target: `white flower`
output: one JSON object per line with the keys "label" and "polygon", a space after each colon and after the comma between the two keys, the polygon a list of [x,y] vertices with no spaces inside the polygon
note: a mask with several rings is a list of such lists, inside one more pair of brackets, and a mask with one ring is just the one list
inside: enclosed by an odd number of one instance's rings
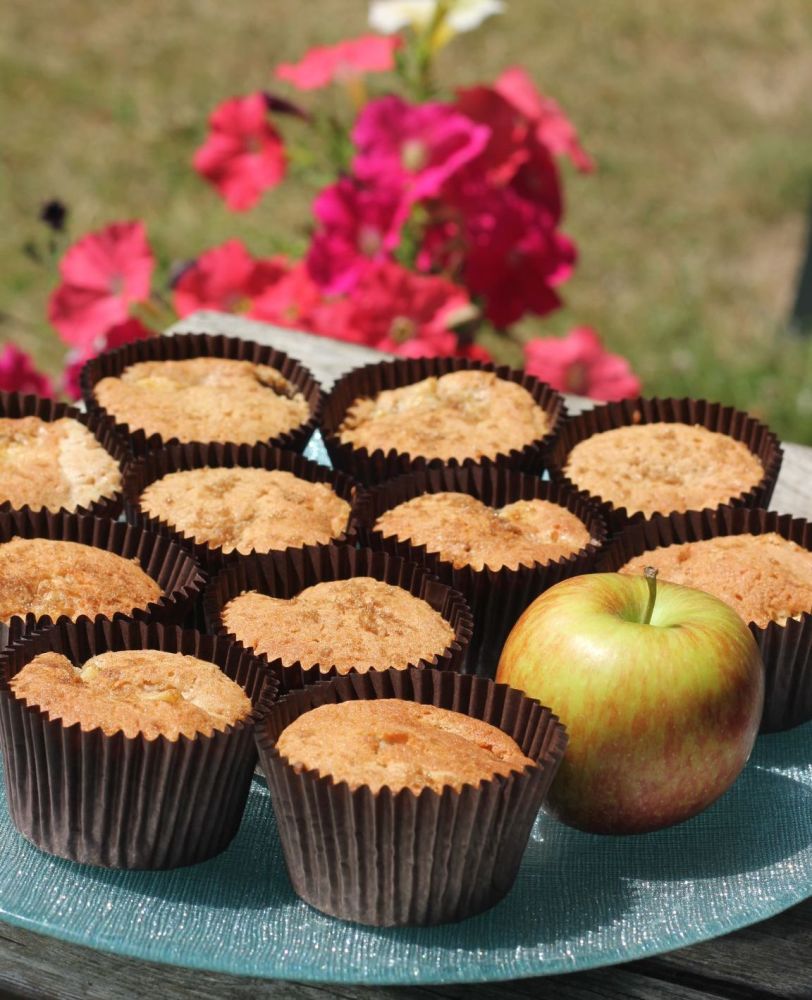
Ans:
{"label": "white flower", "polygon": [[[440,0],[371,0],[369,11],[369,23],[373,29],[385,34],[392,34],[406,27],[411,27],[418,31],[427,28],[434,18]],[[506,6],[503,0],[446,0],[447,12],[444,19],[446,28],[454,34],[473,30],[489,17],[502,12]]]}

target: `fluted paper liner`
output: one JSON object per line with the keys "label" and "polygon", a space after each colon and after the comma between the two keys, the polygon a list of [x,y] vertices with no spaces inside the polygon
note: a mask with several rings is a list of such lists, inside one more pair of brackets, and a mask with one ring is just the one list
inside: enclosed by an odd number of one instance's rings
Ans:
{"label": "fluted paper liner", "polygon": [[[124,441],[115,431],[113,423],[99,414],[89,414],[65,403],[29,394],[0,392],[0,418],[16,419],[33,416],[47,422],[52,422],[64,418],[69,418],[85,426],[105,451],[123,468],[128,456],[128,451]],[[86,506],[79,505],[68,512],[115,518],[120,514],[123,504],[123,494],[121,488],[108,495],[101,495]],[[50,509],[56,512],[67,508],[32,508],[27,504],[15,509],[9,500],[0,503],[0,512]]]}
{"label": "fluted paper liner", "polygon": [[[593,570],[599,549],[606,539],[606,527],[598,507],[569,488],[512,470],[486,466],[459,466],[425,470],[398,477],[370,490],[357,504],[354,514],[359,543],[424,565],[443,582],[462,593],[471,607],[474,626],[465,666],[467,672],[493,677],[504,642],[521,613],[541,593],[561,580]],[[456,567],[425,546],[383,534],[374,528],[375,520],[388,510],[424,493],[459,492],[469,494],[489,506],[500,507],[519,500],[542,499],[562,506],[581,520],[589,531],[592,540],[586,547],[556,560],[511,568],[476,570],[470,566]]]}
{"label": "fluted paper liner", "polygon": [[[579,487],[566,476],[564,467],[574,446],[592,435],[625,426],[662,422],[699,425],[711,431],[721,433],[745,444],[762,464],[764,473],[761,479],[735,497],[727,498],[721,505],[767,508],[780,470],[783,454],[779,439],[767,426],[745,412],[721,404],[699,399],[655,398],[630,399],[605,404],[566,419],[549,451],[549,463],[553,480],[566,484],[578,491]],[[597,497],[581,489],[582,494],[602,504],[610,532],[618,531],[628,523],[646,519],[643,512],[630,512],[624,507],[616,507],[609,498]]]}
{"label": "fluted paper liner", "polygon": [[[256,726],[261,767],[266,774],[289,875],[295,892],[315,908],[339,918],[379,926],[440,923],[464,919],[492,906],[511,889],[535,819],[565,751],[566,729],[551,711],[513,688],[483,678],[431,670],[391,670],[341,677],[284,696]],[[379,698],[398,698],[457,711],[492,724],[512,737],[537,766],[482,780],[477,787],[466,785],[460,791],[423,789],[419,795],[407,789],[396,793],[385,787],[375,794],[367,785],[354,789],[314,770],[295,769],[275,746],[280,734],[295,718],[322,704]]]}
{"label": "fluted paper liner", "polygon": [[[192,609],[205,584],[205,578],[194,558],[169,539],[130,525],[102,518],[46,511],[0,512],[0,543],[9,542],[13,537],[38,538],[76,542],[106,550],[128,559],[137,559],[142,569],[158,583],[162,591],[160,598],[143,608],[136,608],[114,615],[112,619],[131,618],[140,621],[158,621],[168,624],[181,624]],[[0,623],[0,650],[24,634],[49,627],[55,622],[51,617],[28,614]],[[88,621],[87,616],[81,616],[77,621]],[[59,621],[69,621],[62,615]],[[105,620],[102,615],[96,621]]]}
{"label": "fluted paper liner", "polygon": [[[425,601],[447,621],[454,631],[454,640],[429,660],[419,659],[412,665],[419,667],[435,667],[442,671],[460,671],[463,666],[472,629],[472,615],[463,596],[438,580],[424,568],[389,554],[345,545],[312,546],[243,558],[222,570],[207,586],[202,600],[207,631],[225,634],[237,642],[237,637],[226,630],[222,620],[222,610],[228,602],[245,591],[253,590],[278,598],[289,599],[308,587],[324,582],[367,576],[404,589]],[[281,666],[282,690],[293,690],[328,679],[338,673],[335,665],[317,664],[306,668],[299,662]]]}
{"label": "fluted paper liner", "polygon": [[183,443],[176,438],[165,439],[158,433],[147,436],[143,430],[119,423],[95,399],[94,386],[105,377],[119,377],[125,368],[138,362],[180,360],[198,357],[215,357],[267,365],[276,369],[304,396],[310,411],[310,418],[303,424],[274,436],[265,443],[299,452],[303,450],[318,424],[322,403],[322,394],[319,384],[307,368],[295,359],[271,347],[242,339],[204,333],[197,333],[147,338],[101,354],[86,363],[79,375],[83,398],[89,411],[102,413],[115,423],[116,432],[127,439],[131,451],[136,457],[167,445]]}
{"label": "fluted paper liner", "polygon": [[[222,851],[236,834],[244,810],[256,758],[254,725],[277,693],[277,682],[266,661],[223,639],[152,623],[87,621],[62,624],[17,643],[0,660],[0,741],[3,749],[7,798],[12,822],[23,835],[43,851],[83,864],[129,869],[163,869],[200,862]],[[68,726],[12,693],[8,681],[29,661],[46,650],[62,653],[78,666],[100,652],[129,649],[152,649],[184,653],[214,663],[245,690],[254,705],[250,716],[208,736],[148,739],[143,736],[105,735],[101,729],[83,730],[78,723]]]}
{"label": "fluted paper liner", "polygon": [[[540,473],[544,466],[546,453],[566,412],[563,398],[549,386],[523,371],[462,358],[406,358],[372,364],[352,370],[337,381],[327,397],[321,421],[322,435],[333,466],[344,471],[366,485],[372,485],[402,474],[432,467],[486,464],[519,468],[531,473]],[[520,450],[513,450],[488,458],[443,461],[391,450],[385,453],[380,448],[370,453],[367,448],[341,442],[338,429],[352,403],[359,397],[374,397],[384,390],[399,388],[433,376],[440,376],[459,370],[493,371],[501,378],[515,382],[525,388],[550,419],[551,431],[542,438],[529,443]]]}
{"label": "fluted paper liner", "polygon": [[[655,548],[731,535],[776,533],[812,552],[812,522],[760,509],[722,507],[718,509],[683,514],[657,515],[629,526],[609,545],[599,560],[599,570],[616,572],[632,558]],[[760,732],[775,732],[790,729],[812,719],[812,608],[797,619],[790,619],[784,625],[772,620],[765,628],[749,621],[749,627],[759,647],[765,668],[765,701]]]}
{"label": "fluted paper liner", "polygon": [[[234,550],[225,554],[221,547],[198,541],[159,517],[151,515],[139,506],[141,494],[152,483],[173,472],[204,468],[245,467],[286,471],[307,482],[329,484],[337,495],[353,506],[365,491],[348,476],[306,459],[300,454],[264,445],[241,445],[234,443],[190,443],[157,450],[128,464],[124,473],[124,487],[127,519],[134,524],[167,536],[192,553],[204,569],[210,573],[218,571],[223,565],[250,554]],[[350,529],[351,512],[345,529],[333,542],[354,542],[354,531]]]}

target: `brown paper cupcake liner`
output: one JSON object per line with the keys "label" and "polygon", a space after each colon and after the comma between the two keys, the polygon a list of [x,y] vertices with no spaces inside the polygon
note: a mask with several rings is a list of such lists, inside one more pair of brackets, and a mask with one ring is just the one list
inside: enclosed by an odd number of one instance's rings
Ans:
{"label": "brown paper cupcake liner", "polygon": [[[87,414],[65,403],[29,394],[0,392],[0,418],[16,419],[33,416],[49,423],[64,418],[70,418],[85,426],[105,451],[113,457],[122,469],[128,457],[128,450],[124,441],[117,434],[111,421],[98,414]],[[123,495],[120,489],[108,495],[101,496],[86,506],[80,505],[68,511],[72,513],[115,518],[120,514],[123,506]],[[9,500],[0,503],[0,512],[9,512],[14,510],[31,511],[31,506],[26,504],[16,509]],[[56,513],[67,509],[63,508],[32,508],[36,510],[51,509]]]}
{"label": "brown paper cupcake liner", "polygon": [[[304,424],[274,436],[265,443],[299,452],[303,450],[318,425],[322,404],[322,394],[319,384],[309,370],[297,360],[273,348],[250,341],[219,335],[196,333],[148,338],[101,354],[87,362],[81,371],[80,382],[83,398],[89,411],[102,413],[114,423],[116,419],[95,400],[94,387],[102,378],[120,376],[125,367],[145,361],[183,360],[198,357],[216,357],[268,365],[277,369],[306,399],[311,416]],[[167,445],[183,443],[176,438],[165,439],[157,433],[148,436],[143,430],[120,423],[115,423],[117,433],[126,438],[131,452],[137,457]]]}
{"label": "brown paper cupcake liner", "polygon": [[[147,486],[169,473],[207,467],[245,467],[285,471],[311,483],[326,483],[332,486],[334,492],[353,507],[365,491],[348,476],[306,459],[300,454],[264,445],[241,445],[234,443],[191,443],[157,450],[140,459],[131,462],[124,470],[125,513],[129,522],[171,538],[184,548],[191,552],[208,573],[216,572],[228,563],[256,552],[242,553],[235,550],[224,554],[222,547],[196,540],[159,517],[149,514],[140,507],[140,496]],[[338,543],[356,541],[349,519],[346,529],[332,541]]]}
{"label": "brown paper cupcake liner", "polygon": [[[660,422],[699,425],[709,430],[727,435],[743,443],[762,463],[764,474],[760,481],[737,496],[729,498],[724,505],[767,508],[780,470],[783,454],[779,439],[767,426],[748,414],[730,407],[700,399],[636,398],[601,405],[565,420],[550,450],[549,459],[552,479],[566,484],[578,491],[579,487],[569,479],[563,469],[574,446],[592,435],[623,426]],[[646,519],[642,512],[630,512],[624,507],[616,507],[610,500],[580,491],[603,506],[610,533],[621,529],[628,523]]]}
{"label": "brown paper cupcake liner", "polygon": [[[512,887],[535,819],[564,754],[567,739],[565,728],[551,711],[516,690],[487,679],[432,670],[392,670],[346,676],[284,696],[256,726],[261,767],[266,774],[289,875],[295,892],[315,908],[338,918],[379,926],[439,923],[460,920],[493,906]],[[507,733],[538,766],[482,780],[477,787],[466,785],[458,792],[449,787],[440,794],[427,788],[418,795],[407,789],[396,793],[385,787],[375,794],[367,785],[354,789],[314,770],[295,769],[275,746],[283,729],[308,710],[330,702],[398,698],[452,710],[485,721]]]}
{"label": "brown paper cupcake liner", "polygon": [[[182,624],[202,591],[206,579],[193,557],[169,539],[127,524],[107,519],[45,511],[0,512],[0,543],[8,542],[15,536],[77,542],[109,551],[128,559],[137,559],[143,570],[157,582],[162,591],[161,597],[145,607],[114,615],[112,619],[131,618],[138,621],[157,621],[167,624]],[[39,616],[29,613],[24,616],[14,616],[7,622],[0,623],[0,650],[23,635],[52,626],[54,620],[49,616]],[[110,621],[102,616],[98,616],[95,621]],[[90,621],[85,615],[76,621]],[[70,621],[63,615],[58,621]]]}
{"label": "brown paper cupcake liner", "polygon": [[[465,666],[466,672],[493,677],[504,642],[521,613],[539,594],[567,577],[592,571],[599,551],[606,538],[606,527],[598,507],[568,487],[543,481],[515,470],[486,466],[451,467],[447,466],[398,477],[370,490],[357,504],[354,515],[360,544],[424,565],[444,583],[460,592],[468,601],[474,618],[474,626]],[[375,519],[388,510],[424,493],[464,492],[490,506],[500,507],[518,500],[543,499],[562,506],[581,520],[589,530],[592,541],[584,548],[568,556],[544,563],[508,568],[476,570],[469,566],[455,567],[425,546],[387,536],[374,529]]]}
{"label": "brown paper cupcake liner", "polygon": [[[544,466],[546,453],[566,412],[563,398],[549,386],[523,371],[461,358],[408,358],[376,363],[352,370],[337,381],[327,397],[321,421],[322,435],[333,466],[346,472],[367,486],[376,484],[401,474],[444,465],[461,466],[489,464],[519,468],[531,473],[540,473]],[[366,448],[340,442],[338,429],[353,401],[359,397],[375,396],[383,390],[398,388],[429,378],[461,370],[493,371],[501,378],[515,382],[527,390],[550,418],[551,430],[544,438],[531,442],[521,449],[499,454],[491,459],[472,459],[443,461],[391,450],[385,453],[380,448],[370,453]]]}
{"label": "brown paper cupcake liner", "polygon": [[[322,582],[367,576],[404,589],[414,596],[423,599],[446,620],[454,631],[454,641],[428,661],[421,658],[409,666],[434,667],[442,671],[460,671],[464,664],[473,624],[469,607],[461,594],[439,581],[424,568],[383,552],[338,545],[307,546],[282,552],[243,558],[222,570],[207,586],[203,599],[204,617],[208,631],[227,635],[236,642],[239,638],[226,630],[222,620],[222,610],[231,599],[250,589],[276,598],[289,599],[306,588]],[[282,690],[293,690],[328,679],[339,673],[334,665],[317,664],[307,667],[298,662],[281,666]]]}
{"label": "brown paper cupcake liner", "polygon": [[[606,549],[598,563],[601,571],[616,571],[632,558],[655,548],[731,535],[776,533],[812,552],[812,522],[760,509],[722,507],[716,510],[658,515],[627,527]],[[804,612],[799,619],[789,619],[785,625],[773,620],[764,628],[751,621],[749,627],[759,647],[765,667],[765,703],[760,732],[775,732],[790,729],[812,719],[812,613]]]}
{"label": "brown paper cupcake liner", "polygon": [[[130,621],[63,623],[21,641],[3,655],[0,665],[0,741],[3,749],[7,797],[11,819],[22,835],[45,852],[80,863],[124,869],[162,869],[197,863],[222,851],[235,835],[241,820],[256,759],[254,729],[256,721],[277,694],[277,682],[266,661],[225,640],[190,631]],[[254,706],[250,716],[208,736],[149,739],[82,729],[78,723],[69,726],[13,695],[8,682],[29,661],[46,650],[62,653],[77,665],[106,650],[152,649],[185,653],[214,663],[245,690]]]}

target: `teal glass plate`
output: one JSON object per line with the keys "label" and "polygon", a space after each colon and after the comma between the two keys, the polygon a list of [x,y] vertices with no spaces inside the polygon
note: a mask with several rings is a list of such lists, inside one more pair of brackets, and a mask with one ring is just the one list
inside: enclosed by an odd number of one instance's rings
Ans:
{"label": "teal glass plate", "polygon": [[71,864],[42,854],[19,835],[10,822],[4,796],[0,797],[0,919],[32,930],[121,955],[227,973],[336,983],[413,984],[487,981],[565,972],[620,962],[681,947],[766,918],[812,893],[812,728],[810,724],[786,734],[760,737],[750,763],[731,790],[705,813],[680,826],[646,836],[610,838],[580,834],[543,815],[538,819],[513,891],[491,911],[460,923],[427,928],[373,929],[351,925],[319,914],[297,899],[288,882],[267,790],[262,780],[255,778],[241,829],[230,847],[217,858],[197,866],[161,873],[109,871]]}
{"label": "teal glass plate", "polygon": [[[812,723],[788,733],[760,737],[748,766],[729,792],[703,814],[677,827],[644,836],[616,838],[579,834],[543,815],[538,818],[512,893],[490,911],[460,923],[428,928],[372,929],[333,920],[309,908],[294,895],[287,878],[266,785],[256,777],[239,833],[226,852],[204,864],[167,872],[119,872],[76,865],[42,854],[19,835],[10,822],[4,793],[0,798],[0,920],[64,940],[131,957],[232,974],[334,983],[421,984],[500,980],[581,970],[672,950],[764,919],[812,894]],[[321,442],[312,442],[309,456],[325,461]]]}

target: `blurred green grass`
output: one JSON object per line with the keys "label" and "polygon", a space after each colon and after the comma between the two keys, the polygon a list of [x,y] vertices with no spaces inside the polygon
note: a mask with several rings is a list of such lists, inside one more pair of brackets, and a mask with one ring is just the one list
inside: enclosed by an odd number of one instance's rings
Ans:
{"label": "blurred green grass", "polygon": [[[619,0],[607,5],[582,0],[509,0],[508,13],[448,47],[439,65],[440,82],[449,86],[491,79],[506,65],[521,63],[574,120],[600,171],[588,177],[566,170],[567,230],[581,248],[577,274],[564,289],[566,308],[551,318],[523,322],[522,337],[564,331],[574,324],[593,324],[611,348],[629,356],[649,393],[702,396],[730,402],[766,418],[784,438],[812,443],[812,339],[786,332],[812,194],[812,14],[810,0],[685,0]],[[7,0],[0,42],[0,269],[0,338],[18,340],[51,369],[59,367],[63,349],[44,321],[45,303],[56,274],[34,264],[21,250],[28,239],[44,237],[36,216],[43,201],[56,196],[70,205],[73,236],[116,219],[144,217],[155,250],[165,267],[230,236],[240,236],[256,253],[303,250],[312,192],[291,183],[267,195],[255,212],[233,216],[190,169],[190,157],[204,135],[207,112],[225,96],[274,86],[273,66],[299,56],[309,47],[366,31],[366,4],[341,0],[216,3],[211,0],[135,0],[128,4],[56,0],[47,6]],[[518,349],[507,347],[505,356],[516,361]]]}

